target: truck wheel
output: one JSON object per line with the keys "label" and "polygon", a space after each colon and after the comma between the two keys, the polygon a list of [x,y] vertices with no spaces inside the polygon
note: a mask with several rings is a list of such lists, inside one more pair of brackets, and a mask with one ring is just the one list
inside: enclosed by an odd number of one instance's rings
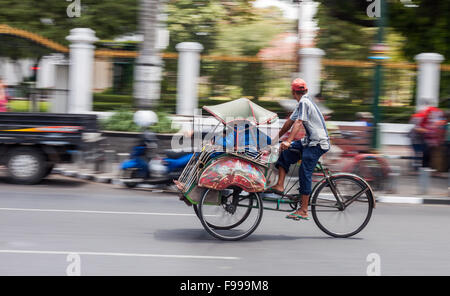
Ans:
{"label": "truck wheel", "polygon": [[8,168],[9,178],[13,183],[22,184],[35,184],[41,181],[48,169],[44,155],[39,151],[33,148],[25,147],[22,147],[11,150],[8,154],[6,163]]}

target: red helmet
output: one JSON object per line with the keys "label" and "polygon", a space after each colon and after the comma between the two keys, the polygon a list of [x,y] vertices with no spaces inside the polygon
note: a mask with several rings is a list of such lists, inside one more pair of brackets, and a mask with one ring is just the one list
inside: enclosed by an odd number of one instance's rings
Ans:
{"label": "red helmet", "polygon": [[303,79],[299,78],[298,78],[294,80],[291,85],[291,89],[294,91],[306,91],[308,90],[306,84],[306,83]]}

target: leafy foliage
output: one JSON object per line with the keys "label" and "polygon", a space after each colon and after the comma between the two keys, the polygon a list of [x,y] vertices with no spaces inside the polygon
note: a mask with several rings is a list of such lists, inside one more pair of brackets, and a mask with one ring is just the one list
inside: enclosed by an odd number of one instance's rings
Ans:
{"label": "leafy foliage", "polygon": [[[325,50],[327,59],[342,59],[367,60],[370,50],[370,46],[373,42],[374,36],[374,30],[370,28],[365,28],[347,21],[333,17],[332,9],[324,5],[320,5],[318,13],[319,25],[322,29],[320,31],[317,46]],[[369,69],[351,67],[326,67],[324,74],[325,75],[323,89],[324,94],[327,98],[339,103],[364,102],[368,103],[372,97],[372,80],[373,72]]]}
{"label": "leafy foliage", "polygon": [[168,16],[167,25],[170,32],[170,42],[168,50],[174,52],[176,51],[175,46],[181,42],[192,41],[201,43],[204,47],[204,52],[207,52],[215,46],[216,37],[218,32],[218,26],[219,20],[225,16],[226,12],[222,5],[220,5],[220,1],[201,1],[178,0],[168,2],[167,10]]}
{"label": "leafy foliage", "polygon": [[47,54],[51,54],[51,50],[41,45],[37,45],[33,42],[29,40],[25,39],[18,38],[14,36],[8,35],[0,35],[0,56],[4,57],[8,57],[13,60],[17,60],[21,58],[28,58],[37,59]]}
{"label": "leafy foliage", "polygon": [[166,11],[168,15],[167,25],[170,32],[170,42],[168,50],[174,52],[176,44],[181,42],[192,41],[201,43],[204,47],[203,53],[208,53],[216,47],[216,43],[221,39],[219,35],[220,28],[229,24],[241,24],[251,20],[253,17],[253,12],[251,4],[252,1],[244,0],[233,1],[205,0],[172,0],[168,2]]}
{"label": "leafy foliage", "polygon": [[[213,53],[217,55],[256,56],[261,49],[269,45],[273,38],[279,34],[288,30],[291,24],[283,19],[279,10],[267,9],[255,9],[250,20],[238,22],[221,26],[218,35],[218,40],[214,49]],[[241,96],[253,97],[257,99],[265,94],[267,87],[267,81],[276,78],[270,70],[265,68],[261,62],[212,62],[203,64],[203,75],[209,75],[213,89],[212,90],[212,95],[227,95],[227,90],[231,90],[239,96],[231,96],[234,98]]]}
{"label": "leafy foliage", "polygon": [[399,1],[393,1],[389,2],[389,25],[395,30],[407,38],[407,42],[403,43],[403,49],[405,56],[412,61],[413,57],[419,53],[426,52],[435,52],[444,55],[447,62],[450,61],[450,5],[450,1],[420,0],[414,0],[415,7],[409,7],[405,6]]}
{"label": "leafy foliage", "polygon": [[[415,55],[422,52],[437,52],[443,54],[448,62],[450,59],[450,29],[450,20],[449,16],[450,12],[450,1],[422,0],[413,0],[409,1],[412,5],[405,5],[407,1],[387,0],[387,25],[407,38],[407,42],[402,43],[404,55],[412,61]],[[332,17],[356,25],[366,27],[372,27],[377,26],[376,19],[367,17],[366,12],[367,7],[370,3],[365,1],[355,0],[338,1],[332,0],[317,0],[322,4],[321,6],[326,7]]]}
{"label": "leafy foliage", "polygon": [[[414,56],[422,52],[436,52],[445,56],[447,63],[450,58],[450,36],[449,23],[450,1],[420,0],[411,0],[406,7],[406,1],[387,0],[387,18],[385,34],[385,41],[390,47],[389,54],[391,61],[400,62],[409,61],[414,63]],[[319,43],[319,47],[325,49],[329,58],[340,58],[365,60],[369,54],[370,45],[375,42],[375,28],[378,24],[376,18],[367,18],[366,9],[370,3],[364,1],[354,0],[343,1],[319,0],[321,4],[319,11],[319,24],[321,28]],[[327,77],[336,77],[342,82],[328,93],[335,98],[340,96],[352,99],[358,97],[370,99],[371,83],[369,74],[365,71],[328,67],[326,73]],[[385,100],[390,100],[391,97],[408,97],[409,102],[414,105],[415,80],[411,70],[385,69],[384,74]],[[441,97],[447,98],[450,94],[449,79],[446,71],[441,74]],[[341,94],[348,91],[349,95]]]}
{"label": "leafy foliage", "polygon": [[71,18],[67,16],[67,8],[71,3],[66,1],[44,0],[34,1],[36,0],[0,0],[0,23],[5,23],[11,26],[37,33],[62,44],[69,44],[65,38],[69,33],[70,29],[78,27],[87,27],[96,31],[96,36],[100,38],[112,38],[119,35],[136,31],[137,21],[137,6],[138,0],[104,0],[100,1],[92,0],[81,0],[81,16]]}
{"label": "leafy foliage", "polygon": [[223,55],[238,55],[253,56],[257,54],[261,48],[267,46],[272,39],[278,34],[284,32],[290,28],[291,24],[284,20],[281,15],[280,11],[267,9],[254,9],[252,20],[249,20],[221,25],[219,29],[217,42],[213,52],[214,54]]}
{"label": "leafy foliage", "polygon": [[134,123],[133,118],[134,113],[129,110],[121,109],[121,110],[114,112],[114,114],[107,119],[100,122],[101,128],[105,130],[114,131],[132,131],[137,132],[141,129]]}
{"label": "leafy foliage", "polygon": [[[120,109],[107,119],[100,122],[101,128],[105,130],[114,131],[140,132],[141,128],[134,123],[133,118],[134,112],[128,109]],[[173,133],[178,130],[172,128],[172,122],[165,112],[157,112],[158,118],[158,123],[150,127],[150,130],[157,133]]]}

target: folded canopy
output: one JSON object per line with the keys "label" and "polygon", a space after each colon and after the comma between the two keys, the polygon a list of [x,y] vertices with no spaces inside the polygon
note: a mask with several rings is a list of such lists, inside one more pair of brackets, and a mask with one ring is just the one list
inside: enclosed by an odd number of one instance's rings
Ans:
{"label": "folded canopy", "polygon": [[211,114],[224,124],[236,121],[245,120],[257,125],[275,122],[278,118],[277,114],[265,109],[249,100],[245,98],[241,98],[229,102],[216,105],[212,106],[205,106],[202,108]]}

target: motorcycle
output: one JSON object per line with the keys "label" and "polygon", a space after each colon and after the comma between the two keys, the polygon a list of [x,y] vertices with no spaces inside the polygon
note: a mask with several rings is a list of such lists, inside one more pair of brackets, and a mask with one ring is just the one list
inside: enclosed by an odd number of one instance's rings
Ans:
{"label": "motorcycle", "polygon": [[137,111],[134,116],[134,122],[144,130],[141,138],[137,145],[133,147],[130,158],[120,164],[120,182],[129,188],[135,188],[138,184],[161,185],[171,185],[173,180],[177,179],[192,156],[193,152],[166,150],[161,153],[158,149],[158,140],[155,134],[148,129],[152,125],[158,121],[157,115],[151,111]]}

